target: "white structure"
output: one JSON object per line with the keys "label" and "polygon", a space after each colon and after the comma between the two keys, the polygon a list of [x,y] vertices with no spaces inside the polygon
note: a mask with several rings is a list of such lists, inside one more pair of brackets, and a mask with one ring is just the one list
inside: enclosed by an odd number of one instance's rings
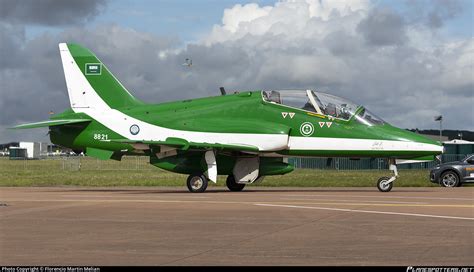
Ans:
{"label": "white structure", "polygon": [[31,159],[39,158],[40,152],[40,143],[36,142],[19,142],[19,147],[22,148],[26,149],[26,158]]}
{"label": "white structure", "polygon": [[474,142],[463,140],[457,139],[453,139],[455,140],[448,141],[444,141],[443,144],[469,144],[473,145],[474,143]]}
{"label": "white structure", "polygon": [[19,148],[17,149],[26,149],[26,151],[25,158],[30,159],[39,159],[41,155],[42,156],[46,156],[47,154],[48,148],[48,144],[44,143],[36,142],[19,142]]}

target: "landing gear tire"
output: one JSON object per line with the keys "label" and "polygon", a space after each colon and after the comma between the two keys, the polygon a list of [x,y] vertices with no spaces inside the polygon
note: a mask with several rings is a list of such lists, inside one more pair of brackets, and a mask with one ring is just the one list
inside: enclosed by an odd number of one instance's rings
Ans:
{"label": "landing gear tire", "polygon": [[441,180],[441,185],[444,187],[456,187],[460,186],[460,180],[457,174],[453,171],[447,171],[443,173],[440,178]]}
{"label": "landing gear tire", "polygon": [[377,185],[377,187],[379,191],[383,192],[387,192],[391,191],[391,190],[393,186],[393,182],[389,182],[390,178],[391,177],[382,177],[378,180]]}
{"label": "landing gear tire", "polygon": [[208,180],[206,176],[202,174],[191,174],[187,179],[187,186],[189,191],[193,193],[200,193],[204,192],[207,188],[208,184]]}
{"label": "landing gear tire", "polygon": [[229,175],[226,180],[226,184],[229,190],[233,192],[243,191],[242,190],[244,189],[245,185],[246,184],[240,184],[236,182],[234,177],[233,175]]}

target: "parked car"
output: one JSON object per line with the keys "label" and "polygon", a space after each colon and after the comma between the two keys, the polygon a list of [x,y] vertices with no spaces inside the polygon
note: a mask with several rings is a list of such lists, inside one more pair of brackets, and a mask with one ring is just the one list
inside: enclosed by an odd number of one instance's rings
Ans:
{"label": "parked car", "polygon": [[451,162],[440,164],[431,169],[430,174],[430,178],[431,182],[440,184],[445,187],[457,187],[462,185],[463,183],[474,182],[474,154],[470,154],[460,161]]}

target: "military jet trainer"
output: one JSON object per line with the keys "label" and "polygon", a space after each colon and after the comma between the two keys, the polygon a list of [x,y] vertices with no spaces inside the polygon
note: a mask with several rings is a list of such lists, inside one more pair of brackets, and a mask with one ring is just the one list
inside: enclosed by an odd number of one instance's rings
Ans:
{"label": "military jet trainer", "polygon": [[135,98],[91,51],[79,45],[62,43],[59,46],[71,108],[59,114],[52,115],[48,121],[19,125],[14,128],[49,127],[49,133],[52,143],[63,146],[96,158],[120,160],[125,155],[136,155],[149,156],[151,165],[170,171],[189,175],[187,185],[190,192],[205,192],[209,181],[217,182],[217,175],[227,175],[226,185],[232,191],[240,191],[248,184],[261,181],[265,176],[286,174],[293,170],[293,166],[284,161],[288,157],[369,157],[386,158],[394,176],[379,178],[377,188],[384,193],[390,191],[398,175],[396,164],[397,160],[426,160],[442,153],[443,149],[439,143],[414,133],[392,126],[362,106],[342,98],[314,90],[294,90],[244,91],[233,94],[225,94],[225,89],[220,89],[223,95],[219,96],[157,104],[148,104]]}

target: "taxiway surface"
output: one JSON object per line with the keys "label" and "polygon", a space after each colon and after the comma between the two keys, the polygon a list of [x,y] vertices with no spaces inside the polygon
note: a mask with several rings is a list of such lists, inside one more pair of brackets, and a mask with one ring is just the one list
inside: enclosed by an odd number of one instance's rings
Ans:
{"label": "taxiway surface", "polygon": [[391,193],[381,193],[373,188],[271,188],[251,187],[239,193],[228,192],[223,188],[210,188],[206,194],[189,194],[185,188],[103,188],[56,187],[52,188],[0,188],[0,265],[398,265],[409,266],[432,265],[461,266],[474,264],[474,187],[448,188],[395,188]]}

